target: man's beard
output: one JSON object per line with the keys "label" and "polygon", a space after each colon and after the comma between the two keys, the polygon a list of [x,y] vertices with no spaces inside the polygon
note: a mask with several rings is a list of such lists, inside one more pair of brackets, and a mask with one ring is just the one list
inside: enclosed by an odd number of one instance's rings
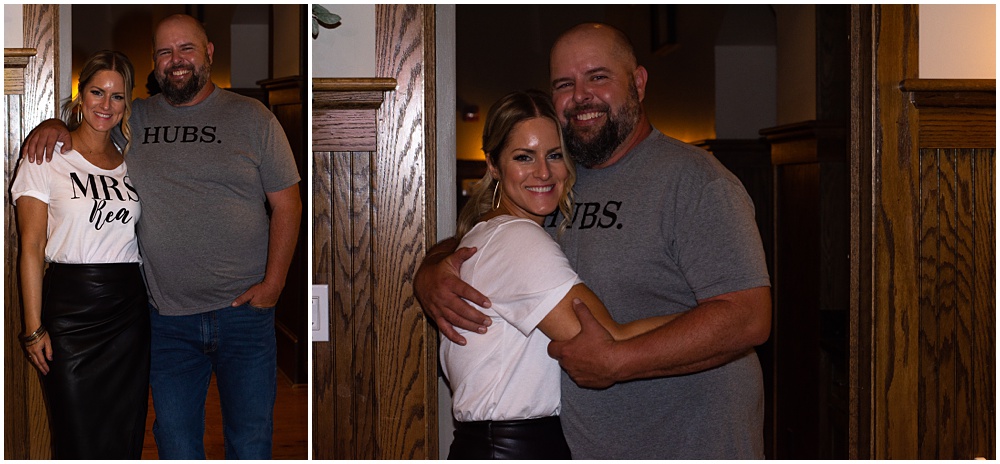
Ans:
{"label": "man's beard", "polygon": [[190,102],[204,87],[207,83],[210,72],[210,65],[207,63],[200,68],[194,68],[190,77],[184,85],[177,87],[171,84],[167,77],[172,72],[177,69],[186,69],[182,66],[178,66],[167,70],[162,77],[157,76],[157,80],[160,86],[161,90],[168,102],[174,105],[180,105]]}
{"label": "man's beard", "polygon": [[[598,110],[607,112],[607,121],[589,141],[585,140],[582,135],[574,131],[572,124],[567,123],[562,129],[567,151],[576,162],[588,168],[599,165],[607,161],[637,125],[639,118],[639,101],[637,89],[634,82],[630,82],[629,97],[620,111],[616,113],[612,113],[607,105],[591,105],[577,108],[573,111],[577,114]],[[563,113],[567,120],[572,120],[573,116]]]}

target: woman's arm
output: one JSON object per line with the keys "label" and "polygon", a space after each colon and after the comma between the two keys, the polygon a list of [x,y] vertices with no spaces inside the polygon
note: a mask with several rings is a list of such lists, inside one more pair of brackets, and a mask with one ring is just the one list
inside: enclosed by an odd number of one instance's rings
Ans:
{"label": "woman's arm", "polygon": [[[25,334],[30,334],[41,327],[42,286],[45,248],[47,239],[47,204],[36,198],[22,195],[16,202],[21,251],[21,256],[19,265],[23,303]],[[31,345],[24,348],[26,353],[31,356],[30,362],[43,374],[47,374],[49,370],[47,361],[52,361],[52,350],[49,336],[47,333]]]}
{"label": "woman's arm", "polygon": [[601,325],[611,333],[615,340],[622,340],[631,338],[654,329],[677,317],[677,315],[658,316],[639,320],[624,324],[620,324],[615,321],[599,298],[584,284],[580,283],[575,285],[539,324],[538,328],[551,339],[559,341],[572,339],[581,329],[581,325],[573,309],[573,300],[578,299],[584,302]]}

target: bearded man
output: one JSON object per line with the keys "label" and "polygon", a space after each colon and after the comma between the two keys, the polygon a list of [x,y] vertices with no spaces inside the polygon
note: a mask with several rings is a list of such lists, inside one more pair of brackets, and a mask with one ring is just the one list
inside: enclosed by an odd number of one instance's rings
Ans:
{"label": "bearded man", "polygon": [[[128,156],[129,174],[141,200],[142,214],[136,226],[149,298],[151,325],[151,385],[155,415],[153,430],[160,459],[205,459],[204,434],[205,401],[212,373],[216,376],[222,410],[226,459],[270,459],[272,451],[273,411],[276,393],[276,348],[273,311],[283,288],[297,239],[302,207],[298,186],[300,179],[285,133],[273,114],[258,101],[221,89],[210,80],[214,48],[200,23],[188,15],[173,15],[158,23],[153,38],[154,75],[163,93],[135,102],[129,119],[133,144]],[[25,142],[25,156],[38,162],[51,155],[55,141],[70,140],[60,120],[49,120],[40,125]]]}
{"label": "bearded man", "polygon": [[[616,321],[624,322],[667,314],[679,314],[670,323],[631,339],[616,342],[582,304],[574,308],[583,328],[574,339],[549,344],[549,354],[564,368],[561,421],[574,459],[763,459],[763,385],[760,365],[753,347],[766,341],[770,330],[770,283],[751,201],[741,183],[709,153],[664,135],[650,125],[642,105],[648,77],[646,69],[637,64],[632,46],[623,32],[606,25],[589,23],[574,27],[559,37],[550,51],[551,90],[569,155],[587,169],[578,169],[574,221],[559,240],[564,252],[582,279],[604,302]],[[464,249],[447,256],[456,245],[446,240],[430,251],[415,278],[415,291],[424,309],[446,337],[462,345],[465,340],[453,327],[479,332],[488,330],[489,320],[462,299],[488,307],[489,299],[454,276],[473,251]]]}

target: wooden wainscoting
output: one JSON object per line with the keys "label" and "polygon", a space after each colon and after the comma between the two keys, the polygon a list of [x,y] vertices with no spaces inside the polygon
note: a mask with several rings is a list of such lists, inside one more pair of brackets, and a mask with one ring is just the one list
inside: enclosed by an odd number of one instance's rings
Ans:
{"label": "wooden wainscoting", "polygon": [[436,333],[427,322],[412,292],[412,277],[429,244],[435,242],[435,162],[433,74],[434,6],[380,5],[376,7],[376,47],[378,79],[318,79],[313,81],[313,282],[330,285],[330,342],[313,342],[313,459],[437,459]]}
{"label": "wooden wainscoting", "polygon": [[918,7],[907,5],[852,5],[852,153],[852,457],[872,459],[996,459],[995,366],[995,276],[995,81],[949,81],[917,80]]}
{"label": "wooden wainscoting", "polygon": [[996,180],[995,149],[995,81],[907,80],[901,87],[912,108],[908,122],[912,140],[910,147],[913,188],[912,213],[913,238],[916,242],[915,270],[917,314],[906,314],[907,336],[916,338],[917,363],[904,365],[918,386],[915,412],[918,459],[967,459],[977,457],[995,458],[995,356],[996,352],[995,191]]}
{"label": "wooden wainscoting", "polygon": [[[21,82],[18,86],[5,87],[5,104],[4,207],[5,223],[4,262],[4,459],[49,459],[51,455],[49,430],[45,406],[37,373],[26,361],[17,336],[23,328],[18,269],[18,243],[15,214],[6,187],[10,185],[21,149],[21,144],[28,132],[44,120],[57,116],[58,49],[59,5],[23,5],[24,46],[35,52],[23,49],[11,50],[5,49],[5,82]],[[9,76],[17,81],[8,81]]]}

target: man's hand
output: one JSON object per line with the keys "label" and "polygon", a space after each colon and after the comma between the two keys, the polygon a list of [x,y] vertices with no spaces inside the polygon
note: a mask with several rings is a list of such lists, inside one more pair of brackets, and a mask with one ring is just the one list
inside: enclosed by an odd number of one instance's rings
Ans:
{"label": "man's hand", "polygon": [[42,164],[43,160],[47,161],[51,161],[56,142],[60,142],[63,144],[62,149],[64,152],[72,149],[72,140],[66,124],[62,121],[58,119],[49,119],[39,124],[29,135],[22,147],[22,156],[26,157],[28,162],[33,162],[37,164]]}
{"label": "man's hand", "polygon": [[266,280],[252,286],[246,291],[235,299],[232,304],[232,307],[237,307],[242,305],[248,303],[252,306],[260,308],[270,308],[276,306],[282,290],[282,286],[269,284]]}
{"label": "man's hand", "polygon": [[463,299],[475,302],[483,307],[490,307],[488,298],[460,279],[460,270],[463,263],[477,252],[475,248],[461,248],[452,253],[439,253],[427,255],[414,277],[414,291],[423,310],[436,324],[443,335],[458,345],[466,345],[466,339],[457,333],[454,327],[485,334],[491,320]]}
{"label": "man's hand", "polygon": [[616,362],[615,351],[616,343],[613,337],[595,318],[587,306],[578,299],[574,299],[573,307],[582,329],[574,338],[564,341],[550,341],[548,348],[549,355],[558,361],[561,366],[580,387],[599,389],[607,388],[617,382],[615,371],[620,364]]}

